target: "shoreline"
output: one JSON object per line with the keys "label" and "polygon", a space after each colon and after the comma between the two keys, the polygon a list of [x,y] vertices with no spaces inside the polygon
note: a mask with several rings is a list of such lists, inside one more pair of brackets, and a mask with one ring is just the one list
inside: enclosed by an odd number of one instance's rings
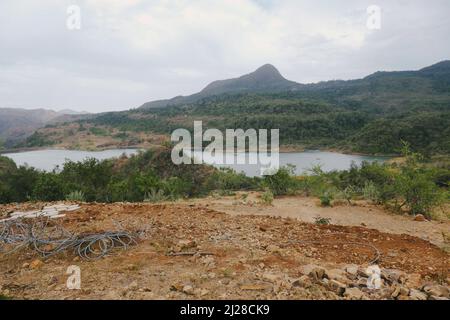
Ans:
{"label": "shoreline", "polygon": [[[24,148],[10,149],[0,150],[0,156],[8,154],[21,153],[29,152],[50,150],[61,151],[69,151],[92,152],[101,152],[111,150],[148,150],[144,147],[134,146],[122,147],[116,146],[118,147],[113,147],[90,149],[74,149],[59,147],[40,147]],[[324,148],[310,149],[302,147],[285,146],[281,146],[279,153],[286,154],[295,153],[318,152],[326,152],[339,154],[353,156],[371,157],[394,158],[400,157],[399,155],[373,154],[368,154],[353,152],[346,152],[348,151],[332,148]]]}

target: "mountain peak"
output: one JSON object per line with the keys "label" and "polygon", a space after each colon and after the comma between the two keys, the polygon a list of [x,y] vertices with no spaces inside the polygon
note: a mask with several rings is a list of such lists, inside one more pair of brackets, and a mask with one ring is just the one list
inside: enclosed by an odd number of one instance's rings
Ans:
{"label": "mountain peak", "polygon": [[278,70],[277,68],[270,64],[266,64],[260,67],[251,74],[255,75],[259,75],[258,76],[270,79],[284,79],[284,78]]}
{"label": "mountain peak", "polygon": [[288,90],[298,84],[284,78],[278,70],[272,64],[265,64],[253,72],[237,78],[215,81],[210,84],[202,90],[202,93],[214,94],[244,92],[251,92]]}

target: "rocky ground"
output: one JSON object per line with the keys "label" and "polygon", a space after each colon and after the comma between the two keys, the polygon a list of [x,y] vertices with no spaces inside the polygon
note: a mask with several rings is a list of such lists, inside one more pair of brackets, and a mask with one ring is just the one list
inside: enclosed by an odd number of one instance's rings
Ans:
{"label": "rocky ground", "polygon": [[[11,254],[0,254],[0,296],[18,299],[395,299],[402,300],[449,299],[450,262],[448,253],[426,240],[406,234],[387,233],[361,226],[320,225],[302,222],[290,217],[273,217],[261,215],[229,215],[211,208],[208,204],[194,203],[154,204],[82,204],[80,209],[66,214],[61,220],[64,227],[76,233],[95,232],[122,229],[139,232],[140,238],[137,244],[125,251],[120,250],[102,259],[94,261],[82,260],[71,251],[44,259],[31,250],[26,248]],[[71,265],[79,266],[81,271],[81,290],[69,290],[66,285],[67,269]],[[377,264],[381,270],[381,289],[368,289],[369,265]],[[3,218],[15,210],[37,209],[44,204],[26,204],[19,207],[12,205],[0,207]]]}

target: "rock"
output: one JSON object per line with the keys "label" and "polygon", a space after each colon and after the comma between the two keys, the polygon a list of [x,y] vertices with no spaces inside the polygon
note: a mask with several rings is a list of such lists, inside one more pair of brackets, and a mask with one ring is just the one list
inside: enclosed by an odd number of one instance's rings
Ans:
{"label": "rock", "polygon": [[344,293],[344,297],[345,297],[352,300],[359,300],[363,298],[364,297],[364,293],[359,289],[355,287],[351,288],[346,288]]}
{"label": "rock", "polygon": [[359,278],[356,283],[358,285],[356,286],[363,287],[367,287],[368,281],[368,279],[366,278]]}
{"label": "rock", "polygon": [[338,295],[343,295],[346,289],[346,285],[336,280],[330,280],[328,285],[330,289],[336,293]]}
{"label": "rock", "polygon": [[201,263],[207,267],[208,268],[214,268],[216,266],[215,259],[214,257],[210,256],[205,256],[200,259]]}
{"label": "rock", "polygon": [[396,283],[394,282],[400,283],[404,283],[406,279],[406,275],[403,271],[395,269],[382,269],[381,272],[381,278],[382,278],[390,282],[391,283]]}
{"label": "rock", "polygon": [[367,278],[371,275],[367,273],[366,268],[360,267],[359,267],[357,272],[357,276]]}
{"label": "rock", "polygon": [[270,252],[271,253],[277,253],[281,250],[280,249],[278,246],[274,245],[269,245],[266,247],[266,251]]}
{"label": "rock", "polygon": [[184,287],[183,284],[179,283],[175,283],[170,286],[170,291],[180,291],[180,292],[182,291]]}
{"label": "rock", "polygon": [[358,266],[356,265],[348,265],[345,267],[345,271],[349,274],[353,276],[356,276],[358,272]]}
{"label": "rock", "polygon": [[394,299],[399,297],[400,296],[408,296],[409,294],[409,289],[405,287],[398,285],[397,284],[394,289],[392,293],[391,292],[391,297],[394,298]]}
{"label": "rock", "polygon": [[340,269],[326,269],[325,272],[325,277],[331,280],[336,280],[340,282],[346,283],[348,281],[345,271]]}
{"label": "rock", "polygon": [[101,297],[104,299],[109,300],[117,300],[121,299],[121,295],[120,292],[116,291],[109,291]]}
{"label": "rock", "polygon": [[193,286],[189,285],[185,285],[184,287],[183,285],[182,292],[189,295],[193,295],[194,294],[194,290]]}
{"label": "rock", "polygon": [[433,296],[440,297],[449,298],[449,289],[446,287],[442,285],[426,285],[425,287],[424,285],[423,291],[426,292],[429,296]]}
{"label": "rock", "polygon": [[445,301],[449,300],[449,298],[441,297],[439,297],[431,295],[429,298],[429,300],[436,300],[441,301],[439,300]]}
{"label": "rock", "polygon": [[298,287],[309,288],[312,284],[312,283],[309,277],[305,275],[304,275],[299,278],[293,281],[292,284],[293,287]]}
{"label": "rock", "polygon": [[209,294],[209,290],[205,289],[200,289],[199,293],[197,294],[201,297],[203,297]]}
{"label": "rock", "polygon": [[126,270],[130,271],[134,271],[138,269],[137,265],[133,264],[130,264],[126,266]]}
{"label": "rock", "polygon": [[137,290],[139,286],[138,285],[137,281],[134,281],[130,283],[127,287],[128,290],[133,290],[131,291]]}
{"label": "rock", "polygon": [[195,248],[197,246],[195,241],[186,239],[184,240],[180,240],[177,245],[177,249],[178,248],[182,250],[186,249]]}
{"label": "rock", "polygon": [[412,300],[427,300],[427,295],[424,293],[420,291],[415,289],[411,289],[409,295]]}
{"label": "rock", "polygon": [[414,273],[408,275],[406,280],[405,285],[411,288],[418,288],[421,286],[422,278],[420,274]]}
{"label": "rock", "polygon": [[302,266],[302,273],[311,277],[312,279],[317,280],[322,280],[325,276],[326,278],[326,269],[322,267],[313,264],[310,264]]}
{"label": "rock", "polygon": [[270,282],[274,282],[278,280],[280,280],[281,276],[276,274],[268,273],[264,273],[262,276],[262,278]]}
{"label": "rock", "polygon": [[258,284],[254,285],[250,284],[251,285],[243,285],[240,287],[242,291],[243,290],[247,290],[251,291],[253,290],[258,291],[267,289],[267,287],[263,285],[256,285]]}
{"label": "rock", "polygon": [[414,221],[416,221],[423,222],[428,220],[421,214],[417,214],[416,216],[415,214]]}
{"label": "rock", "polygon": [[48,284],[49,286],[53,286],[57,284],[58,282],[58,278],[55,276],[53,276],[49,279]]}
{"label": "rock", "polygon": [[37,269],[41,268],[44,264],[44,262],[38,259],[37,259],[33,261],[32,261],[30,265],[28,266],[32,269]]}

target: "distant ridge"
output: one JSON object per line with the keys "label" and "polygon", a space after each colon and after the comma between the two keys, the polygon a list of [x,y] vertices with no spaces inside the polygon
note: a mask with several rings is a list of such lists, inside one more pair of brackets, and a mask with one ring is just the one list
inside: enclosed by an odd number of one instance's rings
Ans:
{"label": "distant ridge", "polygon": [[51,123],[70,121],[76,120],[87,115],[86,113],[79,112],[71,110],[66,110],[56,111],[42,108],[36,109],[8,108],[0,108],[0,142],[4,143],[6,147],[11,146],[18,141],[22,140],[29,136],[37,129]]}
{"label": "distant ridge", "polygon": [[180,96],[167,100],[160,100],[146,103],[140,107],[144,109],[149,108],[158,108],[177,104],[192,103],[206,97],[228,93],[249,93],[276,92],[294,90],[299,88],[301,84],[285,79],[277,69],[272,64],[265,64],[253,72],[237,78],[215,81],[209,84],[202,90],[198,93],[188,96]]}
{"label": "distant ridge", "polygon": [[302,84],[285,79],[278,70],[277,68],[270,64],[265,64],[253,72],[240,77],[224,80],[218,80],[209,84],[201,91],[192,95],[186,96],[178,96],[171,99],[148,102],[143,104],[139,109],[161,108],[169,106],[195,103],[201,99],[216,95],[226,94],[249,93],[271,93],[295,91],[313,92],[324,89],[329,90],[339,90],[343,88],[367,86],[374,81],[392,81],[393,78],[428,78],[434,82],[434,87],[440,91],[450,90],[450,60],[445,60],[416,71],[379,71],[367,76],[363,79],[349,80],[339,80],[327,81],[311,84]]}

